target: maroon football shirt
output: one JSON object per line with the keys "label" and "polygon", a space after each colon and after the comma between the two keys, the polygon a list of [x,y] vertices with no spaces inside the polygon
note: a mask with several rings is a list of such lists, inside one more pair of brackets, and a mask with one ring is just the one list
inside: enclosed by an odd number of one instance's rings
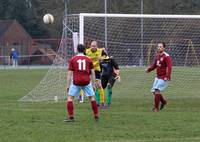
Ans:
{"label": "maroon football shirt", "polygon": [[170,56],[165,52],[163,53],[165,54],[159,55],[161,54],[157,54],[153,64],[152,65],[148,70],[148,71],[152,71],[152,70],[156,69],[157,76],[159,79],[163,79],[166,78],[170,80],[171,79],[172,63]]}
{"label": "maroon football shirt", "polygon": [[77,55],[70,59],[69,64],[69,68],[67,69],[73,71],[73,82],[75,85],[82,86],[88,85],[90,82],[90,72],[91,74],[90,70],[94,68],[93,64],[91,60],[91,59],[84,55],[81,54]]}

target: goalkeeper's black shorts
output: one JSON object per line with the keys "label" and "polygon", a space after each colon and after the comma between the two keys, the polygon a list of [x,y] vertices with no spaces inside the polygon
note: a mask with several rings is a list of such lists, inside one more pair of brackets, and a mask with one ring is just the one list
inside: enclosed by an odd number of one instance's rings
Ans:
{"label": "goalkeeper's black shorts", "polygon": [[101,83],[104,90],[106,88],[108,83],[110,84],[110,87],[113,87],[114,84],[116,79],[115,78],[116,76],[111,75],[109,76],[101,76]]}

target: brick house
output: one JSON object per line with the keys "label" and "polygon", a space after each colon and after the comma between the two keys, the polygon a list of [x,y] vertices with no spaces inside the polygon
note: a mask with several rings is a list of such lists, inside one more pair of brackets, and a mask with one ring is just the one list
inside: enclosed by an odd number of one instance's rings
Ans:
{"label": "brick house", "polygon": [[10,54],[11,49],[14,48],[18,51],[20,55],[29,55],[29,54],[31,47],[32,43],[32,39],[31,37],[21,25],[15,20],[0,20],[0,56],[9,56]]}

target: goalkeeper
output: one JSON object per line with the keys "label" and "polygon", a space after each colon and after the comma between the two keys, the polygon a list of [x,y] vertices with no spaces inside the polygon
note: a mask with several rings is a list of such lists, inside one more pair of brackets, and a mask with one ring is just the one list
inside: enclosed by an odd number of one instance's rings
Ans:
{"label": "goalkeeper", "polygon": [[115,80],[121,81],[120,80],[119,72],[120,74],[120,72],[118,64],[112,57],[110,57],[107,55],[100,63],[101,68],[102,72],[101,81],[103,89],[105,89],[106,96],[106,100],[108,107],[110,107],[112,99],[112,88],[115,82]]}
{"label": "goalkeeper", "polygon": [[103,109],[105,107],[104,102],[105,104],[105,96],[104,91],[101,84],[101,73],[100,62],[103,58],[104,54],[106,54],[104,50],[104,48],[99,48],[97,42],[98,41],[92,41],[89,48],[85,50],[87,51],[85,52],[88,57],[90,57],[93,63],[95,72],[96,82],[96,90],[95,95],[98,106],[100,106],[101,105]]}

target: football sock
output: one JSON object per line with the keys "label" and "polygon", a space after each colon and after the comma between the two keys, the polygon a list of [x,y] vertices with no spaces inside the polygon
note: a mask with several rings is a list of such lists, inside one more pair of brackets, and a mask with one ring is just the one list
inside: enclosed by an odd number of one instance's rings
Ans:
{"label": "football sock", "polygon": [[73,117],[73,102],[72,101],[68,101],[67,104],[68,117],[71,118],[69,117]]}
{"label": "football sock", "polygon": [[95,100],[93,101],[91,101],[92,111],[93,109],[94,116],[97,116],[98,118],[98,108]]}
{"label": "football sock", "polygon": [[106,101],[107,99],[107,104],[110,105],[112,100],[112,88],[108,87],[106,87],[106,99],[107,97]]}
{"label": "football sock", "polygon": [[99,90],[100,89],[96,88],[95,96],[97,104],[100,105],[100,99]]}
{"label": "football sock", "polygon": [[167,102],[162,95],[161,93],[160,96],[160,101],[162,104],[166,104]]}
{"label": "football sock", "polygon": [[160,94],[154,94],[154,108],[158,109],[159,108],[160,98]]}
{"label": "football sock", "polygon": [[83,103],[84,99],[84,93],[82,89],[81,88],[80,95],[80,101],[82,101]]}
{"label": "football sock", "polygon": [[104,104],[105,100],[105,96],[104,89],[102,87],[99,89],[100,99],[100,103],[103,104]]}

